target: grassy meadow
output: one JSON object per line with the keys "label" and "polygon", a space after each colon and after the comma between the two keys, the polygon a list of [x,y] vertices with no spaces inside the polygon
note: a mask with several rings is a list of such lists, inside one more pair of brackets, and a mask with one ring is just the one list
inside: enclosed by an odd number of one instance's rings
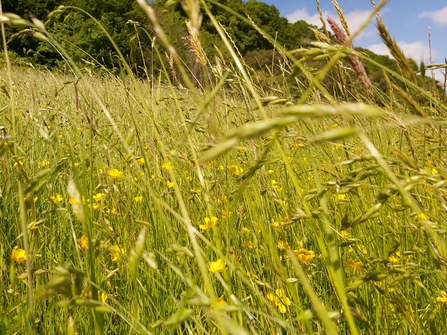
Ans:
{"label": "grassy meadow", "polygon": [[[284,64],[284,83],[262,79],[245,66],[222,29],[217,25],[233,59],[221,59],[215,64],[202,64],[210,79],[203,87],[192,86],[188,69],[179,61],[146,79],[134,78],[123,63],[123,73],[117,76],[105,71],[92,72],[67,58],[69,73],[25,66],[6,66],[1,70],[0,121],[0,289],[1,293],[0,334],[427,334],[443,334],[447,315],[446,244],[447,175],[444,97],[436,89],[418,88],[416,75],[380,23],[378,28],[403,70],[398,74],[382,69],[389,82],[389,91],[382,92],[360,81],[353,92],[341,86],[336,99],[321,82],[328,72],[341,76],[335,80],[358,80],[353,58],[367,63],[368,59],[346,46],[324,40],[293,52],[275,49]],[[58,47],[58,42],[36,21],[26,23],[41,35],[35,36]],[[322,71],[316,72],[306,63],[316,59],[325,61]],[[290,85],[290,75],[300,70],[307,79]],[[406,83],[405,91],[393,84],[398,81]],[[160,39],[169,47],[160,30]]]}

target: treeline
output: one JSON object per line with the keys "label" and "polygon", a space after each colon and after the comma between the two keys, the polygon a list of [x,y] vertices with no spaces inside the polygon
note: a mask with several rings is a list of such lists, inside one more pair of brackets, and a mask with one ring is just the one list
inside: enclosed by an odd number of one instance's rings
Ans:
{"label": "treeline", "polygon": [[[122,63],[103,29],[109,33],[135,72],[141,76],[147,76],[160,71],[162,62],[169,67],[169,57],[156,36],[151,23],[134,0],[3,0],[3,11],[15,13],[28,19],[33,15],[44,21],[48,21],[48,15],[60,5],[67,6],[61,15],[52,16],[47,28],[56,38],[75,61],[91,67],[103,67],[116,72],[121,71]],[[256,0],[222,0],[208,4],[212,14],[219,22],[248,66],[261,76],[283,80],[287,77],[271,42],[244,20],[231,13],[237,13],[252,20],[262,31],[266,33],[279,45],[291,50],[308,46],[310,42],[317,40],[315,35],[323,32],[303,21],[291,23],[281,15],[276,7]],[[151,3],[155,10],[161,25],[180,56],[198,82],[204,79],[203,67],[197,62],[197,57],[190,49],[194,47],[188,42],[187,17],[180,2],[175,0],[156,0]],[[49,44],[38,42],[29,35],[7,27],[8,49],[21,59],[49,67],[65,67],[66,63],[61,55]],[[200,38],[204,53],[210,63],[215,62],[215,55],[229,60],[227,50],[208,16],[204,14]],[[376,66],[365,64],[374,86],[383,91],[387,91],[387,85],[381,70]],[[376,55],[368,50],[362,50],[371,58],[389,68],[399,71],[395,62],[388,57]],[[327,77],[326,83],[335,94],[340,85],[336,70],[333,74]],[[435,86],[431,78],[421,77],[421,84]],[[356,86],[355,75],[349,85]]]}

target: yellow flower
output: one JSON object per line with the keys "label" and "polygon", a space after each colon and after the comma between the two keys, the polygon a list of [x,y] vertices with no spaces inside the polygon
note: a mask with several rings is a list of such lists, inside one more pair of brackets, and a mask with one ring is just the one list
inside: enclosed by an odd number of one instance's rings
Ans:
{"label": "yellow flower", "polygon": [[245,243],[244,243],[247,248],[251,250],[252,248],[253,250],[254,246],[253,242],[252,242],[248,240],[246,240]]}
{"label": "yellow flower", "polygon": [[121,179],[123,175],[123,171],[121,171],[117,169],[109,169],[108,171],[107,169],[107,174],[110,178],[115,179]]}
{"label": "yellow flower", "polygon": [[248,227],[243,227],[242,229],[242,233],[245,234],[246,234],[250,233],[250,229],[246,228]]}
{"label": "yellow flower", "polygon": [[289,163],[291,163],[293,161],[293,157],[287,156],[289,157],[286,157],[285,161]]}
{"label": "yellow flower", "polygon": [[215,303],[212,305],[215,307],[223,307],[228,305],[226,301],[225,301],[223,297],[218,297],[220,298],[216,298]]}
{"label": "yellow flower", "polygon": [[214,216],[212,216],[211,219],[207,217],[204,218],[205,225],[199,225],[199,228],[203,230],[207,230],[213,228],[216,224],[218,220],[218,218]]}
{"label": "yellow flower", "polygon": [[117,262],[121,257],[124,253],[124,250],[120,248],[116,243],[115,245],[111,246],[109,250],[112,261],[113,262]]}
{"label": "yellow flower", "polygon": [[222,210],[222,218],[225,219],[232,215],[232,212],[224,210]]}
{"label": "yellow flower", "polygon": [[164,162],[161,167],[162,167],[163,170],[167,171],[172,169],[173,167],[172,163],[169,161],[165,162]]}
{"label": "yellow flower", "polygon": [[307,265],[315,258],[315,252],[311,250],[308,250],[304,248],[302,248],[298,250],[294,250],[294,252],[299,261]]}
{"label": "yellow flower", "polygon": [[267,171],[267,175],[268,174],[270,175],[274,173],[274,170],[270,169]]}
{"label": "yellow flower", "polygon": [[429,218],[425,213],[421,212],[422,213],[418,213],[415,217],[415,219],[416,221],[421,220],[429,220]]}
{"label": "yellow flower", "polygon": [[11,254],[11,258],[14,262],[19,263],[24,262],[26,259],[27,258],[25,250],[22,249],[17,246],[15,246],[12,251]]}
{"label": "yellow flower", "polygon": [[277,247],[280,249],[290,249],[290,246],[287,241],[279,240],[277,244]]}
{"label": "yellow flower", "polygon": [[211,262],[209,268],[209,272],[219,272],[219,273],[223,271],[226,265],[226,264],[222,259],[217,259],[215,262]]}
{"label": "yellow flower", "polygon": [[63,197],[59,194],[55,194],[51,196],[50,195],[49,199],[52,203],[57,204],[59,204],[63,199]]}
{"label": "yellow flower", "polygon": [[143,196],[137,196],[134,198],[134,202],[137,203],[142,203],[143,199]]}
{"label": "yellow flower", "polygon": [[441,291],[441,296],[436,298],[436,299],[438,302],[442,302],[447,304],[447,292],[443,291]]}
{"label": "yellow flower", "polygon": [[83,236],[77,239],[77,243],[78,247],[81,251],[86,251],[84,250],[88,249],[88,237],[85,235],[83,235]]}
{"label": "yellow flower", "polygon": [[346,199],[346,194],[337,194],[337,199],[341,201]]}
{"label": "yellow flower", "polygon": [[274,222],[271,224],[271,228],[276,231],[280,231],[282,226],[281,223],[274,221],[276,222]]}
{"label": "yellow flower", "polygon": [[99,299],[102,304],[104,304],[108,298],[107,294],[106,294],[103,292],[101,292],[100,296],[99,294]]}
{"label": "yellow flower", "polygon": [[346,261],[343,263],[345,267],[351,269],[355,271],[362,271],[363,269],[363,263],[360,261],[356,262],[356,261],[352,259],[348,259],[350,260]]}
{"label": "yellow flower", "polygon": [[[98,203],[94,203],[92,206],[93,210],[96,211],[100,208],[100,204]],[[90,208],[90,205],[89,206]]]}
{"label": "yellow flower", "polygon": [[291,306],[291,301],[286,295],[283,289],[278,289],[274,291],[276,292],[274,293],[268,293],[267,295],[267,299],[271,301],[277,306],[279,311],[283,314],[287,312],[287,306]]}
{"label": "yellow flower", "polygon": [[97,202],[101,201],[104,198],[105,194],[103,193],[98,193],[95,195],[93,195],[93,200]]}
{"label": "yellow flower", "polygon": [[235,164],[231,164],[233,165],[229,165],[228,167],[230,171],[233,175],[239,176],[245,171],[242,168]]}
{"label": "yellow flower", "polygon": [[18,161],[20,162],[15,162],[14,165],[14,167],[17,167],[18,165],[23,166],[23,161]]}
{"label": "yellow flower", "polygon": [[42,167],[46,167],[50,165],[50,161],[46,160],[42,160],[40,163],[39,161],[39,165]]}
{"label": "yellow flower", "polygon": [[388,258],[388,261],[393,264],[396,264],[400,262],[401,256],[400,258],[401,254],[400,251],[397,251],[394,255],[390,255]]}
{"label": "yellow flower", "polygon": [[144,157],[140,157],[142,158],[137,159],[137,163],[141,166],[143,166],[145,163]]}
{"label": "yellow flower", "polygon": [[224,165],[219,165],[218,169],[221,171],[223,171],[225,169]]}
{"label": "yellow flower", "polygon": [[173,187],[174,187],[174,182],[172,182],[168,180],[166,182],[166,187],[169,189]]}

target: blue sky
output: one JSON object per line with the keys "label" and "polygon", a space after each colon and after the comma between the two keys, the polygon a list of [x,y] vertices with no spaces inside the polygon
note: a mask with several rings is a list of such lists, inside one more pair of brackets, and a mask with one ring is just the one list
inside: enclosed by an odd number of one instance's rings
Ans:
{"label": "blue sky", "polygon": [[[428,36],[428,27],[430,27],[431,35],[432,54],[434,63],[444,63],[444,58],[447,58],[447,0],[390,0],[385,6],[381,13],[386,26],[407,56],[413,58],[418,62],[423,59],[426,64],[430,63]],[[316,2],[311,0],[260,0],[266,3],[275,5],[283,16],[288,18],[291,23],[301,19],[321,27],[321,24],[316,6]],[[348,21],[352,33],[365,21],[372,9],[371,0],[337,0]],[[388,50],[382,43],[378,35],[373,21],[363,33],[354,41],[354,45],[367,48],[379,54],[389,54]],[[325,18],[329,16],[335,19],[337,15],[331,0],[320,0],[320,5]],[[441,74],[437,72],[436,77],[441,80]]]}

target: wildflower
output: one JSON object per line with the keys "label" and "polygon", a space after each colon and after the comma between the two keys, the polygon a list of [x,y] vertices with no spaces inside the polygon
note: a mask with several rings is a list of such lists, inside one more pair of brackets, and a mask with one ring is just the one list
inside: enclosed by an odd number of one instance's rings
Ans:
{"label": "wildflower", "polygon": [[86,251],[84,250],[88,249],[88,237],[85,235],[83,235],[83,236],[77,239],[77,243],[78,247],[81,251]]}
{"label": "wildflower", "polygon": [[107,294],[103,293],[105,292],[100,292],[102,293],[99,296],[99,301],[103,304],[105,303],[108,298]]}
{"label": "wildflower", "polygon": [[111,178],[115,180],[116,179],[121,179],[123,175],[123,171],[121,171],[117,169],[110,169],[108,170],[107,171],[107,175]]}
{"label": "wildflower", "polygon": [[232,212],[230,211],[222,210],[222,218],[225,219],[232,215]]}
{"label": "wildflower", "polygon": [[94,201],[98,202],[102,200],[104,198],[105,194],[103,193],[97,193],[97,194],[92,196]]}
{"label": "wildflower", "polygon": [[19,161],[14,163],[14,167],[21,166],[23,166],[24,162],[23,164],[23,161]]}
{"label": "wildflower", "polygon": [[286,295],[284,290],[282,289],[278,289],[274,291],[276,292],[274,293],[268,293],[267,295],[267,299],[271,301],[277,306],[279,311],[283,314],[287,312],[287,306],[291,306],[291,301]]}
{"label": "wildflower", "polygon": [[209,167],[213,167],[214,163],[215,162],[210,161],[208,162],[207,163],[208,168]]}
{"label": "wildflower", "polygon": [[143,196],[137,196],[134,198],[134,202],[137,203],[142,203],[143,199]]}
{"label": "wildflower", "polygon": [[267,171],[267,175],[268,174],[270,175],[274,173],[274,170],[270,169]]}
{"label": "wildflower", "polygon": [[447,305],[447,292],[443,291],[441,291],[441,296],[436,298],[437,301],[439,302],[446,303]]}
{"label": "wildflower", "polygon": [[276,231],[280,231],[281,229],[282,224],[276,221],[271,224],[271,228]]}
{"label": "wildflower", "polygon": [[216,298],[215,303],[212,305],[215,307],[224,307],[228,305],[226,301],[225,301],[223,297],[218,297],[220,298]]}
{"label": "wildflower", "polygon": [[205,225],[199,225],[199,228],[203,230],[207,230],[213,228],[216,224],[218,220],[218,218],[214,216],[210,217],[212,218],[205,217],[204,219]]}
{"label": "wildflower", "polygon": [[58,203],[62,202],[63,198],[60,194],[55,194],[51,196],[50,195],[49,199],[52,203],[56,204],[60,204]]}
{"label": "wildflower", "polygon": [[422,213],[418,213],[415,217],[415,219],[416,221],[421,220],[429,220],[429,218],[425,213],[421,212]]}
{"label": "wildflower", "polygon": [[168,180],[166,182],[166,187],[169,189],[173,187],[174,186],[174,182],[172,182]]}
{"label": "wildflower", "polygon": [[304,248],[302,248],[298,250],[294,250],[294,253],[299,261],[307,265],[315,258],[315,252],[311,250],[308,250]]}
{"label": "wildflower", "polygon": [[43,161],[39,162],[39,166],[43,167],[43,168],[48,166],[50,165],[50,161],[48,160],[41,160]]}
{"label": "wildflower", "polygon": [[120,248],[116,243],[115,245],[111,246],[109,250],[109,251],[111,258],[112,262],[117,262],[121,257],[124,253],[124,250]]}
{"label": "wildflower", "polygon": [[163,167],[161,168],[165,171],[171,170],[173,167],[172,163],[169,161],[165,162],[164,162],[161,167]]}
{"label": "wildflower", "polygon": [[222,165],[219,165],[218,169],[221,171],[223,171],[225,169],[224,165],[220,164]]}
{"label": "wildflower", "polygon": [[250,249],[250,250],[254,248],[254,246],[253,242],[252,242],[248,240],[247,239],[244,243],[247,248]]}
{"label": "wildflower", "polygon": [[11,258],[14,262],[19,263],[24,262],[26,259],[27,258],[25,250],[22,249],[17,246],[15,246],[12,251],[11,254]]}
{"label": "wildflower", "polygon": [[246,228],[248,227],[243,227],[242,229],[242,233],[245,234],[246,234],[250,233],[250,229]]}
{"label": "wildflower", "polygon": [[142,158],[137,159],[137,163],[141,166],[143,166],[145,163],[144,157],[140,157]]}
{"label": "wildflower", "polygon": [[362,271],[363,269],[363,263],[360,261],[356,262],[356,261],[352,259],[348,259],[350,260],[346,261],[343,263],[345,267],[351,269],[355,271]]}
{"label": "wildflower", "polygon": [[346,199],[346,194],[337,194],[337,199],[340,201],[342,201]]}
{"label": "wildflower", "polygon": [[228,167],[231,173],[236,176],[240,176],[244,171],[242,168],[235,164],[231,164],[233,165],[229,165]]}
{"label": "wildflower", "polygon": [[388,261],[393,264],[395,264],[399,263],[401,258],[401,254],[400,251],[395,251],[397,252],[393,255],[391,255],[388,257]]}
{"label": "wildflower", "polygon": [[[93,210],[95,211],[99,209],[100,208],[100,204],[98,203],[94,203],[92,206]],[[89,206],[90,208],[90,205]]]}
{"label": "wildflower", "polygon": [[293,161],[293,157],[289,156],[287,158],[286,156],[285,162],[289,163],[289,164]]}
{"label": "wildflower", "polygon": [[226,265],[226,264],[222,259],[218,259],[214,262],[211,262],[208,270],[210,271],[208,272],[217,272],[221,273],[224,269]]}
{"label": "wildflower", "polygon": [[280,249],[290,249],[290,246],[287,241],[279,240],[277,243],[277,247]]}

